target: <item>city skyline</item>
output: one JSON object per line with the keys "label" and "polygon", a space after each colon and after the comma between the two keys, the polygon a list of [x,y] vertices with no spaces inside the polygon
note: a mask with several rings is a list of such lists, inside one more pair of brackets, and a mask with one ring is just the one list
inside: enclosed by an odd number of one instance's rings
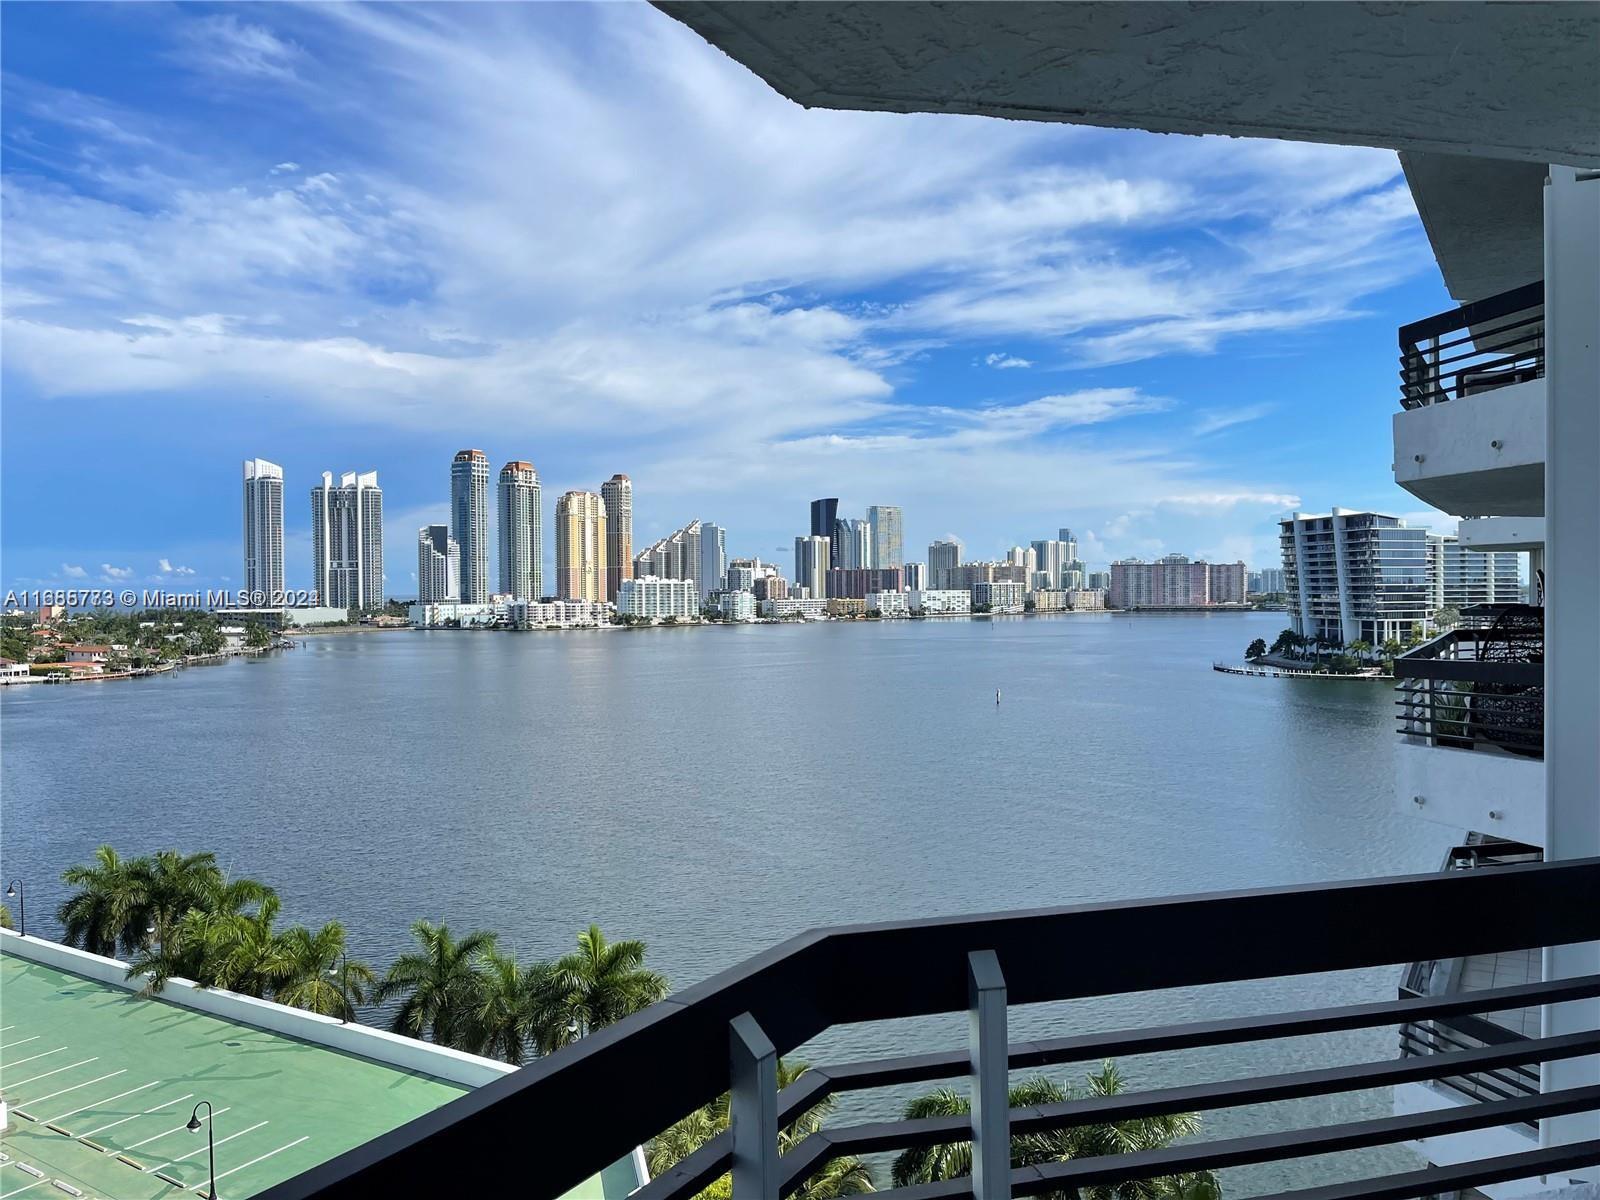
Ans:
{"label": "city skyline", "polygon": [[[156,578],[242,585],[235,513],[185,497],[227,495],[222,465],[262,452],[306,485],[328,460],[382,465],[391,543],[445,517],[435,482],[439,452],[479,444],[501,461],[533,460],[550,495],[596,486],[625,462],[643,506],[633,544],[655,540],[695,513],[733,513],[739,549],[771,555],[794,538],[793,501],[828,494],[853,514],[886,495],[905,508],[907,546],[959,531],[974,556],[996,556],[1072,513],[1087,561],[1181,550],[1264,563],[1281,512],[1342,502],[1407,514],[1420,507],[1393,487],[1382,428],[1393,403],[1393,326],[1445,303],[1394,156],[1384,152],[1018,124],[977,134],[959,118],[808,112],[787,104],[648,6],[479,8],[435,28],[407,10],[156,9],[136,25],[105,7],[25,5],[7,13],[8,80],[4,492],[7,585]],[[61,411],[84,412],[72,461],[140,460],[152,485],[110,507],[71,494],[58,444]],[[577,165],[598,158],[658,180],[658,222],[632,223]],[[719,137],[704,98],[728,95],[776,134],[760,142]],[[432,80],[393,112],[341,101],[393,73]],[[292,504],[285,531],[289,586],[304,586],[310,527]],[[491,63],[509,82],[500,115],[484,118],[473,99],[485,77],[466,63]],[[151,64],[134,88],[93,66],[109,53]],[[548,107],[553,88],[581,115],[568,129],[525,118]],[[731,202],[714,223],[706,219],[705,180],[732,180]],[[619,113],[657,110],[670,134],[648,139]],[[1294,273],[1263,270],[1282,243],[1297,247]],[[411,569],[395,561],[389,586],[409,591]],[[607,89],[592,86],[594,56],[606,56]],[[558,175],[537,181],[517,165],[536,160]],[[1314,434],[1296,416],[1310,404],[1322,414]]]}

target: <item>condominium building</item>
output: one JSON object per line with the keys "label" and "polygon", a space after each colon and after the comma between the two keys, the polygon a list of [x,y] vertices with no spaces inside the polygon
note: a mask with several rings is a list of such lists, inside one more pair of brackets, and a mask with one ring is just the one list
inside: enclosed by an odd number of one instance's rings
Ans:
{"label": "condominium building", "polygon": [[1248,575],[1247,580],[1247,592],[1251,594],[1262,594],[1266,595],[1279,594],[1285,591],[1285,573],[1282,568],[1263,568]]}
{"label": "condominium building", "polygon": [[1047,589],[1035,591],[1032,596],[1035,611],[1040,613],[1061,612],[1102,611],[1106,606],[1106,593],[1100,590],[1082,589]]}
{"label": "condominium building", "polygon": [[1084,573],[1084,586],[1090,590],[1109,591],[1111,580],[1110,571],[1095,571]]}
{"label": "condominium building", "polygon": [[868,613],[876,612],[883,617],[906,617],[911,613],[906,591],[897,589],[889,591],[870,592],[864,597]]}
{"label": "condominium building", "polygon": [[1361,640],[1375,647],[1425,630],[1431,617],[1427,530],[1408,527],[1403,520],[1384,514],[1335,508],[1329,515],[1296,514],[1280,522],[1280,538],[1291,627],[1300,636],[1316,637],[1342,645]]}
{"label": "condominium building", "polygon": [[265,593],[269,603],[277,603],[284,590],[283,498],[284,477],[282,466],[257,458],[243,461],[243,522],[244,590],[250,593]]}
{"label": "condominium building", "polygon": [[812,500],[810,507],[810,536],[827,538],[830,544],[829,549],[830,559],[826,566],[832,567],[838,566],[838,547],[833,544],[836,532],[838,501],[837,497]]}
{"label": "condominium building", "polygon": [[[696,520],[653,543],[634,557],[633,570],[634,577],[651,576],[667,579],[687,579],[695,581],[698,589],[705,593],[717,586],[721,576],[707,581],[702,578],[707,564],[703,546],[703,522]],[[711,553],[712,566],[723,548],[720,540]]]}
{"label": "condominium building", "polygon": [[451,502],[450,519],[451,535],[458,544],[461,562],[461,596],[464,603],[486,603],[490,593],[488,550],[489,522],[488,499],[489,459],[482,450],[466,449],[455,454],[451,469]]}
{"label": "condominium building", "polygon": [[558,499],[555,513],[557,597],[566,600],[603,601],[605,544],[607,522],[604,501],[597,492],[569,491]]}
{"label": "condominium building", "polygon": [[864,519],[841,519],[836,522],[836,538],[838,546],[837,561],[834,566],[840,569],[854,570],[871,568],[876,565],[873,556],[874,548],[871,525]]}
{"label": "condominium building", "polygon": [[1428,540],[1429,591],[1430,616],[1445,606],[1460,610],[1476,604],[1506,604],[1521,602],[1521,592],[1519,555],[1516,551],[1475,550],[1463,545],[1458,535],[1438,535],[1429,533]]}
{"label": "condominium building", "polygon": [[607,512],[605,596],[607,600],[614,601],[622,581],[632,577],[634,558],[632,546],[633,508],[633,491],[630,478],[626,475],[618,473],[602,484],[601,494]]}
{"label": "condominium building", "polygon": [[978,582],[970,590],[974,607],[988,606],[989,611],[1003,613],[1010,612],[1015,613],[1024,611],[1026,587],[1023,583],[1009,580],[1003,581]]}
{"label": "condominium building", "polygon": [[808,597],[815,599],[825,598],[831,539],[815,535],[796,537],[794,553],[793,587],[806,589]]}
{"label": "condominium building", "polygon": [[591,628],[610,623],[611,607],[601,602],[559,599],[550,601],[511,601],[506,604],[507,622],[517,629],[560,628]]}
{"label": "condominium building", "polygon": [[952,574],[961,564],[963,547],[960,542],[953,540],[941,540],[931,543],[928,549],[927,571],[929,584],[933,590],[948,590],[958,585],[951,583]]}
{"label": "condominium building", "polygon": [[903,514],[900,506],[872,505],[866,509],[866,519],[872,530],[872,559],[865,565],[880,569],[894,568],[903,566]]}
{"label": "condominium building", "polygon": [[699,618],[701,607],[698,583],[692,578],[670,579],[647,575],[621,581],[616,604],[619,615],[655,620],[673,617],[679,621]]}
{"label": "condominium building", "polygon": [[422,527],[418,534],[418,602],[425,604],[460,601],[460,567],[459,546],[450,534],[448,525],[437,524]]}
{"label": "condominium building", "polygon": [[382,495],[376,472],[345,472],[336,486],[332,472],[322,472],[322,483],[311,490],[314,583],[321,605],[339,608],[368,609],[382,606],[384,589]]}
{"label": "condominium building", "polygon": [[825,585],[826,597],[851,598],[862,599],[870,592],[885,591],[899,591],[902,585],[902,571],[896,568],[880,569],[858,569],[841,568],[828,570]]}
{"label": "condominium building", "polygon": [[725,577],[727,564],[726,549],[726,530],[710,521],[701,521],[700,526],[699,549],[699,566],[695,573],[702,605],[707,602],[712,592],[721,587]]}
{"label": "condominium building", "polygon": [[904,564],[902,569],[903,579],[903,586],[905,590],[918,590],[928,588],[928,565],[924,562],[912,561]]}
{"label": "condominium building", "polygon": [[915,589],[907,593],[909,607],[912,613],[926,615],[957,615],[971,612],[972,594],[968,589]]}
{"label": "condominium building", "polygon": [[827,617],[827,600],[823,598],[790,597],[758,601],[758,612],[761,617],[769,619],[790,619],[821,620]]}
{"label": "condominium building", "polygon": [[1242,561],[1231,563],[1210,563],[1203,560],[1193,561],[1181,554],[1173,554],[1149,563],[1137,558],[1116,561],[1111,564],[1108,602],[1112,608],[1127,609],[1205,607],[1220,605],[1244,604],[1246,596],[1246,568]]}
{"label": "condominium building", "polygon": [[789,582],[774,571],[769,574],[759,574],[755,577],[751,589],[757,600],[776,599],[786,599],[789,594]]}
{"label": "condominium building", "polygon": [[751,591],[744,589],[734,589],[720,592],[716,595],[715,602],[718,613],[725,621],[753,621],[756,616],[756,599]]}
{"label": "condominium building", "polygon": [[536,470],[530,462],[514,461],[506,464],[498,475],[499,593],[523,600],[538,600],[544,595],[541,485]]}

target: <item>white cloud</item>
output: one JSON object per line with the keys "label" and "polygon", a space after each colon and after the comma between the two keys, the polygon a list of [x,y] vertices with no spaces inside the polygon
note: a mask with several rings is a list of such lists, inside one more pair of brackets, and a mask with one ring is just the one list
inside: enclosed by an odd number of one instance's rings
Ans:
{"label": "white cloud", "polygon": [[180,59],[184,64],[212,75],[253,77],[280,82],[296,79],[296,65],[306,56],[300,47],[279,37],[263,25],[242,21],[231,13],[187,19],[180,28],[184,43]]}
{"label": "white cloud", "polygon": [[985,356],[984,361],[986,365],[999,370],[1030,368],[1034,364],[1029,360],[1006,353],[994,352]]}
{"label": "white cloud", "polygon": [[1192,431],[1195,436],[1205,436],[1232,427],[1257,420],[1271,413],[1276,407],[1270,403],[1257,403],[1230,409],[1213,409],[1201,413],[1195,423]]}
{"label": "white cloud", "polygon": [[60,572],[62,576],[71,579],[82,579],[87,577],[88,573],[84,566],[62,563],[60,567]]}
{"label": "white cloud", "polygon": [[1290,493],[1246,492],[1207,492],[1165,496],[1157,502],[1162,506],[1193,510],[1208,510],[1231,509],[1241,506],[1265,507],[1275,510],[1291,509],[1300,504],[1300,496]]}
{"label": "white cloud", "polygon": [[300,171],[301,167],[299,163],[292,161],[287,161],[276,164],[271,168],[269,173],[274,175],[286,173],[291,173]]}
{"label": "white cloud", "polygon": [[135,573],[133,568],[114,566],[108,563],[102,563],[101,568],[104,577],[108,580],[123,580],[131,578]]}
{"label": "white cloud", "polygon": [[158,566],[161,573],[167,575],[192,576],[196,574],[195,570],[186,566],[174,566],[167,557],[163,557],[158,560]]}

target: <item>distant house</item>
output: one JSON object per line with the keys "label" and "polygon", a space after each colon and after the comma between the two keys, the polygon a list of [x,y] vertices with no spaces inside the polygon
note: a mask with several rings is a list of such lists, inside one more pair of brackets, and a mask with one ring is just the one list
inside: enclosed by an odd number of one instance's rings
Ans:
{"label": "distant house", "polygon": [[30,669],[28,663],[14,661],[10,659],[0,658],[0,682],[21,678],[25,679],[30,676]]}
{"label": "distant house", "polygon": [[80,663],[85,664],[106,664],[113,649],[107,645],[83,644],[72,644],[63,647],[66,657],[66,662],[70,664]]}

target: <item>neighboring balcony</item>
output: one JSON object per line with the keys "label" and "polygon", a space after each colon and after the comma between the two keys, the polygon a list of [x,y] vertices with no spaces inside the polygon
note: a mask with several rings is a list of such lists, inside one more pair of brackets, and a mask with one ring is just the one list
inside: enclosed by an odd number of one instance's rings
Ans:
{"label": "neighboring balcony", "polygon": [[[1517,1003],[1490,1010],[1488,996],[1514,997],[1541,980],[1541,955],[1530,949],[1418,962],[1407,968],[1398,994],[1405,1000],[1452,998],[1479,1002],[1477,1012],[1452,1012],[1403,1024],[1398,1035],[1402,1060],[1513,1048],[1540,1037],[1540,1007]],[[1538,1063],[1520,1061],[1479,1071],[1396,1086],[1393,1107],[1401,1116],[1443,1111],[1537,1095],[1542,1087]],[[1538,1144],[1537,1123],[1524,1123],[1424,1140],[1421,1150],[1431,1163],[1451,1164],[1485,1153],[1502,1155],[1528,1151]],[[1537,846],[1477,836],[1446,854],[1445,872],[1478,870],[1542,862],[1543,854]],[[1529,1181],[1482,1189],[1495,1200],[1544,1192],[1545,1184]]]}
{"label": "neighboring balcony", "polygon": [[1543,283],[1539,281],[1399,328],[1401,411],[1393,417],[1394,471],[1397,484],[1428,504],[1459,516],[1542,517],[1545,450],[1545,365]]}
{"label": "neighboring balcony", "polygon": [[1462,831],[1477,831],[1537,846],[1543,844],[1545,832],[1543,609],[1522,605],[1482,605],[1466,610],[1463,626],[1440,635],[1394,660],[1401,745],[1397,755],[1397,801],[1402,809]]}

